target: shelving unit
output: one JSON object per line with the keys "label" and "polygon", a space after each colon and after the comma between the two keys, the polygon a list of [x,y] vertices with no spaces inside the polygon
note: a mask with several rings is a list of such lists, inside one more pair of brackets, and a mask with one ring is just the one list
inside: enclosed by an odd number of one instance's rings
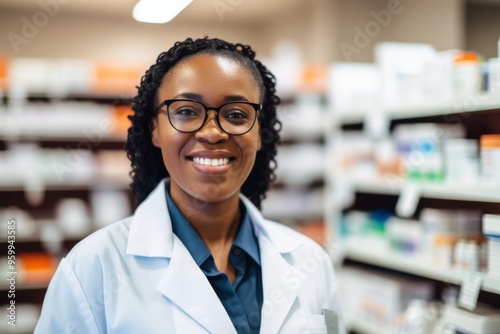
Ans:
{"label": "shelving unit", "polygon": [[[293,71],[287,69],[284,73],[280,71],[275,72],[278,84],[278,94],[282,100],[277,110],[278,118],[282,124],[280,135],[280,145],[277,152],[276,182],[267,194],[267,198],[263,201],[262,212],[265,217],[293,227],[314,238],[321,244],[325,245],[324,224],[324,206],[325,152],[324,148],[325,134],[325,121],[328,116],[326,98],[326,83],[325,68],[321,66],[299,64]],[[279,83],[289,87],[284,91],[280,90]],[[292,71],[296,78],[290,78]]]}
{"label": "shelving unit", "polygon": [[[129,108],[132,93],[143,72],[142,66],[107,64],[95,62],[65,61],[68,68],[57,76],[47,76],[60,59],[43,59],[13,58],[9,63],[18,73],[8,72],[12,76],[6,77],[0,97],[0,217],[8,216],[16,220],[15,256],[17,273],[15,302],[21,317],[24,309],[29,309],[30,323],[24,318],[23,323],[30,324],[36,321],[51,275],[58,262],[72,247],[89,233],[106,224],[105,218],[96,218],[100,197],[120,194],[122,210],[120,214],[128,215],[127,208],[132,206],[129,191],[129,165],[124,149]],[[6,230],[1,230],[0,255],[4,272],[11,271],[6,268],[7,245]],[[8,304],[7,281],[2,279],[0,305]],[[72,76],[71,65],[75,68],[85,67],[78,76]],[[33,328],[19,328],[14,333],[32,332]],[[66,207],[63,215],[61,207],[69,202],[80,205]],[[30,74],[24,73],[23,66],[30,69]],[[44,259],[43,265],[36,262],[39,257]],[[85,217],[75,217],[83,213]],[[58,91],[50,90],[57,86]]]}
{"label": "shelving unit", "polygon": [[[412,197],[414,211],[412,217],[403,217],[413,219],[420,210],[426,207],[448,209],[476,209],[486,213],[500,214],[500,187],[482,182],[457,184],[449,182],[445,179],[437,181],[422,181],[408,180],[403,175],[387,174],[374,175],[373,171],[365,175],[358,171],[353,174],[339,166],[339,153],[334,150],[336,140],[353,135],[370,139],[371,122],[378,123],[379,128],[386,128],[390,137],[395,126],[402,124],[435,123],[446,124],[460,124],[466,128],[466,139],[478,139],[482,133],[500,133],[500,94],[477,93],[442,100],[422,99],[421,102],[384,107],[374,105],[364,109],[357,108],[351,112],[331,110],[326,138],[328,157],[328,169],[326,179],[326,218],[332,231],[332,240],[331,249],[340,272],[352,263],[372,269],[379,268],[381,272],[389,272],[432,282],[436,282],[438,289],[448,286],[460,287],[470,272],[466,270],[435,263],[433,258],[422,254],[417,256],[410,253],[398,253],[390,247],[389,240],[372,235],[346,237],[340,227],[343,215],[354,210],[372,210],[383,209],[397,216],[396,206],[406,196]],[[479,302],[491,303],[496,307],[500,307],[500,278],[481,272],[481,290],[486,296],[480,295]],[[347,314],[346,323],[352,332],[364,334],[377,334],[388,333],[389,329]]]}

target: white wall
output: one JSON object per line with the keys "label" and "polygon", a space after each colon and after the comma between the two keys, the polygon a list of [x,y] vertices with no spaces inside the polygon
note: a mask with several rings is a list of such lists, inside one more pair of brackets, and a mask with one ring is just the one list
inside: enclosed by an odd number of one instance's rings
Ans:
{"label": "white wall", "polygon": [[46,25],[38,28],[38,32],[31,37],[26,44],[18,44],[18,54],[7,36],[10,31],[23,37],[23,17],[33,22],[33,12],[8,12],[2,11],[0,15],[0,26],[2,33],[0,41],[0,53],[6,53],[11,56],[34,57],[63,57],[126,61],[152,62],[160,52],[169,48],[175,41],[182,40],[188,37],[201,37],[205,35],[227,39],[232,41],[251,44],[258,52],[268,56],[270,48],[266,40],[260,37],[264,32],[260,25],[249,26],[241,25],[228,27],[220,23],[208,25],[178,24],[174,22],[164,25],[143,24],[129,19],[59,15],[49,19]]}
{"label": "white wall", "polygon": [[[342,52],[339,44],[336,54],[335,59],[340,61],[373,62],[373,48],[376,43],[383,41],[391,41],[425,43],[431,44],[438,50],[445,50],[455,48],[462,48],[464,44],[464,5],[462,0],[338,0],[339,41],[345,43],[354,46],[360,52]],[[377,22],[371,11],[377,13],[384,11],[392,14],[383,20],[385,26]],[[369,43],[361,43],[360,34],[354,30],[359,29],[366,34],[366,30],[370,29],[372,36],[368,36]],[[358,36],[358,43],[354,40]]]}
{"label": "white wall", "polygon": [[[293,40],[301,46],[305,60],[310,62],[353,61],[373,61],[373,46],[380,41],[400,41],[432,44],[438,50],[465,48],[482,52],[489,57],[494,56],[495,46],[490,42],[499,38],[500,7],[482,7],[476,4],[467,14],[467,33],[465,29],[465,4],[460,0],[313,0],[294,12],[284,9],[282,15],[271,20],[242,25],[219,20],[215,23],[192,24],[171,22],[165,25],[153,25],[138,23],[130,19],[67,15],[62,12],[49,20],[28,43],[19,45],[19,53],[15,53],[7,36],[10,31],[22,36],[23,18],[33,22],[33,12],[26,12],[2,10],[0,14],[0,53],[19,56],[87,58],[122,61],[144,61],[150,64],[157,55],[178,40],[206,35],[251,44],[262,59],[271,56],[274,43],[281,39]],[[355,41],[355,27],[365,31],[367,26],[377,22],[370,11],[386,10],[398,3],[399,14],[392,14],[387,26],[379,25],[380,31],[368,40],[367,46],[357,47]],[[358,52],[352,53],[348,60],[341,48],[342,43],[356,47]]]}

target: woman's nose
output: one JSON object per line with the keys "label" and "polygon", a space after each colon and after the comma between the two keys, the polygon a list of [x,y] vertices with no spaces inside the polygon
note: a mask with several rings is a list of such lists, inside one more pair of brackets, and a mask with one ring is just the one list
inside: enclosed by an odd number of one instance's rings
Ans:
{"label": "woman's nose", "polygon": [[217,119],[217,113],[214,111],[209,111],[205,122],[201,128],[195,133],[195,138],[197,139],[206,141],[210,143],[215,143],[227,140],[230,136],[222,130]]}

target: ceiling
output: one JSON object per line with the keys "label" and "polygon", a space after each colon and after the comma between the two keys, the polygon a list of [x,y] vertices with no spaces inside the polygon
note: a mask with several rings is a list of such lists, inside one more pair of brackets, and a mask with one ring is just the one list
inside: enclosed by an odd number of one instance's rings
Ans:
{"label": "ceiling", "polygon": [[[293,12],[298,13],[313,1],[335,1],[333,0],[194,0],[183,12],[173,20],[177,23],[193,23],[193,22],[214,24],[221,23],[252,23],[272,20],[276,18]],[[24,11],[34,13],[41,10],[40,3],[59,3],[59,15],[75,15],[93,17],[109,17],[132,20],[132,9],[139,0],[0,0],[0,11]],[[494,5],[500,5],[500,0],[462,0],[467,3]]]}
{"label": "ceiling", "polygon": [[[194,0],[175,20],[181,22],[190,22],[197,21],[222,23],[223,21],[246,22],[248,23],[257,21],[268,20],[288,12],[297,11],[308,4],[312,0]],[[27,0],[0,0],[0,11],[11,10],[35,12],[41,9],[39,2],[46,3],[56,3],[60,4],[60,13],[66,15],[74,14],[92,16],[103,16],[132,19],[131,15],[132,9],[138,0]],[[174,0],[164,0],[167,1],[176,1]]]}

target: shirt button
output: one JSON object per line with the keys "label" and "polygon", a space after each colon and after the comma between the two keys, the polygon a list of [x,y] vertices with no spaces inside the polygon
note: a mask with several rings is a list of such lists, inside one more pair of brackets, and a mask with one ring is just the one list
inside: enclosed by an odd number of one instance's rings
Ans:
{"label": "shirt button", "polygon": [[240,255],[241,251],[241,249],[237,248],[235,248],[233,252],[235,255]]}

